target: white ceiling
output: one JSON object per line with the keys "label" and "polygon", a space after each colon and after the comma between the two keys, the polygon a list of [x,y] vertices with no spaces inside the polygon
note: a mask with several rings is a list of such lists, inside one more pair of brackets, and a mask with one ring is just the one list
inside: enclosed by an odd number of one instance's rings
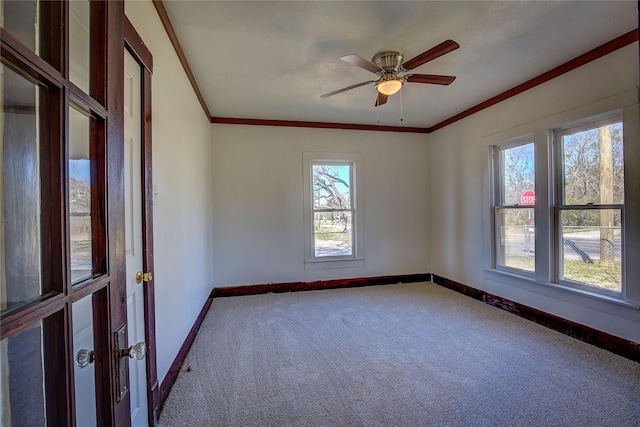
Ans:
{"label": "white ceiling", "polygon": [[[214,117],[307,121],[429,127],[570,60],[583,53],[638,27],[637,1],[385,1],[379,2],[357,1],[186,1],[164,0],[165,7],[208,108]],[[321,100],[320,94],[376,78],[375,74],[339,60],[345,54],[357,54],[369,60],[379,51],[394,50],[404,53],[405,61],[448,39],[456,40],[460,48],[415,69],[414,73],[456,75],[457,79],[449,86],[407,83],[399,95],[392,95],[386,105],[375,107],[375,87],[371,84]]]}

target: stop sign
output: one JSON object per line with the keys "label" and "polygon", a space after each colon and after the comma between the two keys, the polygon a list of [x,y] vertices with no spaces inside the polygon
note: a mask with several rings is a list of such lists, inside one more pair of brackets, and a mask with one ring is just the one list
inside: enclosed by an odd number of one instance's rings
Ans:
{"label": "stop sign", "polygon": [[521,205],[535,205],[535,191],[531,190],[526,190],[521,196]]}

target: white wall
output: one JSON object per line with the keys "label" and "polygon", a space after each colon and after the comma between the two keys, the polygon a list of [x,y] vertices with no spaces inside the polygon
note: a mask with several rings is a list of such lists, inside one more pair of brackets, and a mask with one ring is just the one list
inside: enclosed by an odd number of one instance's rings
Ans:
{"label": "white wall", "polygon": [[[214,227],[213,256],[216,286],[322,280],[400,274],[427,273],[429,254],[427,154],[426,135],[362,131],[244,126],[217,124],[212,126],[213,160]],[[303,152],[362,152],[364,204],[364,267],[308,271],[304,268],[303,199]]]}
{"label": "white wall", "polygon": [[158,377],[162,381],[213,288],[211,217],[212,213],[212,194],[210,124],[201,107],[153,6],[151,1],[126,1],[125,13],[153,55],[152,98],[153,182],[159,192],[154,207],[154,273],[155,291]]}
{"label": "white wall", "polygon": [[[428,178],[430,185],[431,272],[624,338],[640,342],[640,310],[546,286],[518,284],[508,278],[498,279],[484,269],[490,248],[490,233],[485,232],[490,220],[488,173],[488,137],[495,134],[515,136],[526,134],[553,116],[560,116],[570,111],[599,109],[598,105],[615,104],[631,97],[617,94],[638,94],[634,90],[638,84],[638,44],[634,43],[609,55],[526,92],[444,128],[429,135]],[[628,282],[638,286],[639,277],[627,277]]]}

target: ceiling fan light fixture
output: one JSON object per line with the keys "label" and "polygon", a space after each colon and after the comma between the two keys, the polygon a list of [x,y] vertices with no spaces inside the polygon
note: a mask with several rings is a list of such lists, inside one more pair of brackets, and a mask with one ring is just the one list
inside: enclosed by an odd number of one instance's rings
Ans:
{"label": "ceiling fan light fixture", "polygon": [[377,84],[377,91],[385,95],[392,95],[398,92],[402,87],[404,83],[400,80],[395,79],[393,80],[386,80],[381,82]]}

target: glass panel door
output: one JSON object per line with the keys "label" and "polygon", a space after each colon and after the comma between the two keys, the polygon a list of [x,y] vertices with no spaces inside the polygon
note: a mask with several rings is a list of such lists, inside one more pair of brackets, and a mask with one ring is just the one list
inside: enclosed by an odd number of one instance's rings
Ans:
{"label": "glass panel door", "polygon": [[106,92],[107,80],[115,89],[122,84],[123,58],[109,52],[122,48],[124,9],[123,2],[91,1],[87,0],[54,2],[38,0],[10,1],[0,0],[0,24],[2,28],[0,80],[0,426],[55,426],[128,425],[128,395],[121,405],[112,392],[116,383],[112,334],[127,321],[116,301],[123,300],[126,290],[119,281],[124,255],[118,245],[109,245],[109,239],[122,235],[123,219],[118,217],[122,205],[119,180],[122,176],[122,125],[118,120],[109,121],[108,117],[118,117],[122,109],[117,90]]}

